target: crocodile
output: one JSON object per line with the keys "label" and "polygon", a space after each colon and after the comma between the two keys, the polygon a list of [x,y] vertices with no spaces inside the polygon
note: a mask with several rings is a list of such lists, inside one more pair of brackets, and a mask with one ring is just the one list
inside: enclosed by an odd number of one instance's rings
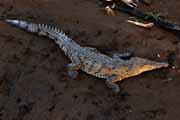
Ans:
{"label": "crocodile", "polygon": [[5,22],[9,24],[25,30],[32,33],[36,33],[41,36],[45,36],[49,38],[54,40],[56,43],[62,50],[65,54],[71,61],[72,62],[67,65],[67,75],[73,78],[76,78],[79,70],[83,71],[86,73],[99,78],[102,78],[110,89],[116,93],[120,91],[119,85],[115,83],[126,78],[132,77],[140,74],[143,72],[152,70],[165,67],[168,67],[168,63],[164,62],[158,62],[150,60],[145,58],[141,58],[132,56],[128,59],[124,59],[123,57],[127,57],[130,54],[115,53],[111,56],[104,54],[100,53],[96,48],[89,47],[85,47],[81,46],[78,44],[73,40],[67,36],[61,30],[56,27],[46,24],[39,24],[22,20],[10,19],[6,19]]}

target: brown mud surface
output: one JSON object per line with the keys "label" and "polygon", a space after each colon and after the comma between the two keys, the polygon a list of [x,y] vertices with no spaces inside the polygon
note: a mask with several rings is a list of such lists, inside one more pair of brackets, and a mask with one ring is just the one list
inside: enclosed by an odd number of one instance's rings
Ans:
{"label": "brown mud surface", "polygon": [[[117,16],[110,16],[106,15],[97,7],[96,0],[0,0],[0,18],[16,18],[41,23],[46,23],[58,26],[79,44],[83,46],[89,46],[97,48],[100,52],[115,51],[121,52],[128,51],[132,51],[135,56],[148,58],[157,61],[168,61],[177,69],[167,68],[144,73],[136,77],[130,78],[118,83],[121,88],[121,92],[115,95],[106,86],[104,81],[81,72],[77,79],[73,80],[68,77],[66,73],[66,65],[70,62],[68,59],[53,41],[46,38],[39,37],[35,35],[30,34],[1,22],[0,25],[0,120],[180,120],[180,43],[180,39],[172,33],[156,27],[149,30],[141,28],[125,22],[125,20],[130,19],[129,15],[122,13],[118,13]],[[169,17],[170,19],[180,23],[180,2],[177,0],[154,0],[150,6],[139,4],[140,9],[150,11],[155,11]],[[157,57],[158,53],[160,57]]]}

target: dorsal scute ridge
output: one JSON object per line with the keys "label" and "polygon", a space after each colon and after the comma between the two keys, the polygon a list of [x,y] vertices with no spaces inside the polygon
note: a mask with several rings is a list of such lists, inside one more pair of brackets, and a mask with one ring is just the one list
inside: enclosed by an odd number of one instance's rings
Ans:
{"label": "dorsal scute ridge", "polygon": [[56,27],[52,26],[53,25],[42,24],[38,24],[38,26],[40,30],[40,31],[48,33],[48,34],[51,39],[55,39],[56,38],[61,39],[61,41],[67,41],[71,40],[64,32]]}

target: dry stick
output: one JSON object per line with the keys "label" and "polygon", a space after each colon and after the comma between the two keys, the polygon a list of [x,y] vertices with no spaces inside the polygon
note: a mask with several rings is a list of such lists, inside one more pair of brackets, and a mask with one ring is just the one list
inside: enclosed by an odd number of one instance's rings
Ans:
{"label": "dry stick", "polygon": [[[152,22],[156,25],[160,27],[171,31],[176,33],[178,33],[176,34],[180,36],[180,25],[177,24],[168,20],[161,16],[159,16],[156,14],[145,12],[139,10],[135,8],[133,8],[123,5],[117,3],[112,9],[117,11],[127,13],[135,17],[148,21]],[[110,7],[112,4],[113,3],[105,2],[100,2],[97,4],[101,7],[104,7],[109,5]]]}
{"label": "dry stick", "polygon": [[153,22],[156,25],[163,28],[173,31],[177,33],[180,33],[180,26],[173,22],[167,20],[160,16],[157,16],[157,14],[150,13],[146,13],[136,9],[124,6],[125,7],[121,6],[117,6],[113,9],[115,10],[127,13],[136,17],[142,19]]}
{"label": "dry stick", "polygon": [[112,9],[112,7],[111,9],[108,5],[106,8],[105,6],[105,11],[108,15],[115,16],[116,15],[114,11]]}
{"label": "dry stick", "polygon": [[150,29],[151,28],[154,26],[154,23],[150,22],[152,23],[142,23],[137,21],[127,20],[125,21],[132,24],[133,24],[137,26],[138,26]]}

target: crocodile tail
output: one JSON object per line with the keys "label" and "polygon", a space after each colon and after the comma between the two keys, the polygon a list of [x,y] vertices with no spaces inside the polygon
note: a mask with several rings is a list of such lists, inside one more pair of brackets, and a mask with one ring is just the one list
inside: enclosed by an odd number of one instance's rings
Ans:
{"label": "crocodile tail", "polygon": [[12,25],[25,30],[29,32],[36,33],[41,36],[46,36],[50,38],[55,40],[60,39],[62,40],[60,41],[66,41],[70,40],[64,33],[57,28],[53,26],[45,24],[38,24],[25,21],[21,20],[6,19],[5,22]]}
{"label": "crocodile tail", "polygon": [[31,23],[24,21],[20,20],[16,20],[6,19],[5,22],[17,27],[25,30],[31,32],[38,32],[38,30],[37,26]]}

